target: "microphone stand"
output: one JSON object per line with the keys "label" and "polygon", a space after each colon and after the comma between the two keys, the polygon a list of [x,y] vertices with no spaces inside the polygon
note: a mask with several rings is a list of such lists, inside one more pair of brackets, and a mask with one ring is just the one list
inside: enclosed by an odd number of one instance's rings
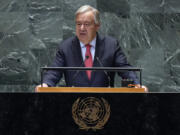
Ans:
{"label": "microphone stand", "polygon": [[[103,70],[108,79],[108,81],[109,89],[111,87],[110,84],[110,80],[111,80],[108,74],[105,70]],[[97,56],[96,58],[97,60],[101,66],[102,67],[104,67],[102,63],[101,62]]]}
{"label": "microphone stand", "polygon": [[[74,87],[73,84],[74,84],[74,80],[77,76],[80,71],[81,70],[77,70],[73,77],[72,82],[72,87]],[[84,63],[84,61],[88,59],[89,57],[90,56],[85,56],[85,59],[81,64],[80,66],[81,68]]]}

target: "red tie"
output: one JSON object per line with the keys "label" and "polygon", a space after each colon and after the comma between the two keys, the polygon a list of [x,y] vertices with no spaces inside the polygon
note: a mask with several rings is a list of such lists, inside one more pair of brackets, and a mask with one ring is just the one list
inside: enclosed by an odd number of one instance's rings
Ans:
{"label": "red tie", "polygon": [[[85,60],[85,67],[92,67],[93,62],[92,61],[92,56],[90,51],[91,45],[87,44],[86,47]],[[89,81],[91,78],[91,70],[87,70],[86,73],[87,74]]]}

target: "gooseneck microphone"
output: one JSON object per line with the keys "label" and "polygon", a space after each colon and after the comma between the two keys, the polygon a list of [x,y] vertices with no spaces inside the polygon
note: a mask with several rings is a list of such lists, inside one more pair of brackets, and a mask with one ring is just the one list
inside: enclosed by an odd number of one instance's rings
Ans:
{"label": "gooseneck microphone", "polygon": [[[109,88],[110,86],[111,88],[110,83],[110,79],[111,81],[110,77],[106,71],[107,70],[103,70],[108,79]],[[96,58],[99,63],[101,67],[104,67],[102,63],[98,57],[96,57]]]}
{"label": "gooseneck microphone", "polygon": [[[73,77],[72,82],[72,87],[74,87],[73,83],[74,84],[75,77],[76,78],[80,71],[81,70],[77,70]],[[85,57],[85,60],[81,63],[79,67],[82,67],[84,63],[84,61],[85,61],[90,58],[89,57],[87,54]]]}

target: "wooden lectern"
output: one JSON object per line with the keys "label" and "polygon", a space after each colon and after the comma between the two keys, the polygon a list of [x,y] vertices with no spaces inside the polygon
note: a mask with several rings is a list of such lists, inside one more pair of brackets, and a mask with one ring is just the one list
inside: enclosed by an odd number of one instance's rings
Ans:
{"label": "wooden lectern", "polygon": [[131,92],[136,93],[141,93],[145,92],[145,89],[143,88],[129,88],[123,87],[117,88],[101,87],[39,87],[38,90],[38,92],[53,92],[68,93],[123,93],[121,92],[126,93],[127,91],[127,93]]}

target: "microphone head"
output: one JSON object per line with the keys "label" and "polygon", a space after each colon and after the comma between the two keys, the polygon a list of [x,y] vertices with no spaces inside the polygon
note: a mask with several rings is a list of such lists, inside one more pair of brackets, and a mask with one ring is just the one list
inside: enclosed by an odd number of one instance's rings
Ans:
{"label": "microphone head", "polygon": [[88,59],[90,57],[86,55],[85,58]]}

